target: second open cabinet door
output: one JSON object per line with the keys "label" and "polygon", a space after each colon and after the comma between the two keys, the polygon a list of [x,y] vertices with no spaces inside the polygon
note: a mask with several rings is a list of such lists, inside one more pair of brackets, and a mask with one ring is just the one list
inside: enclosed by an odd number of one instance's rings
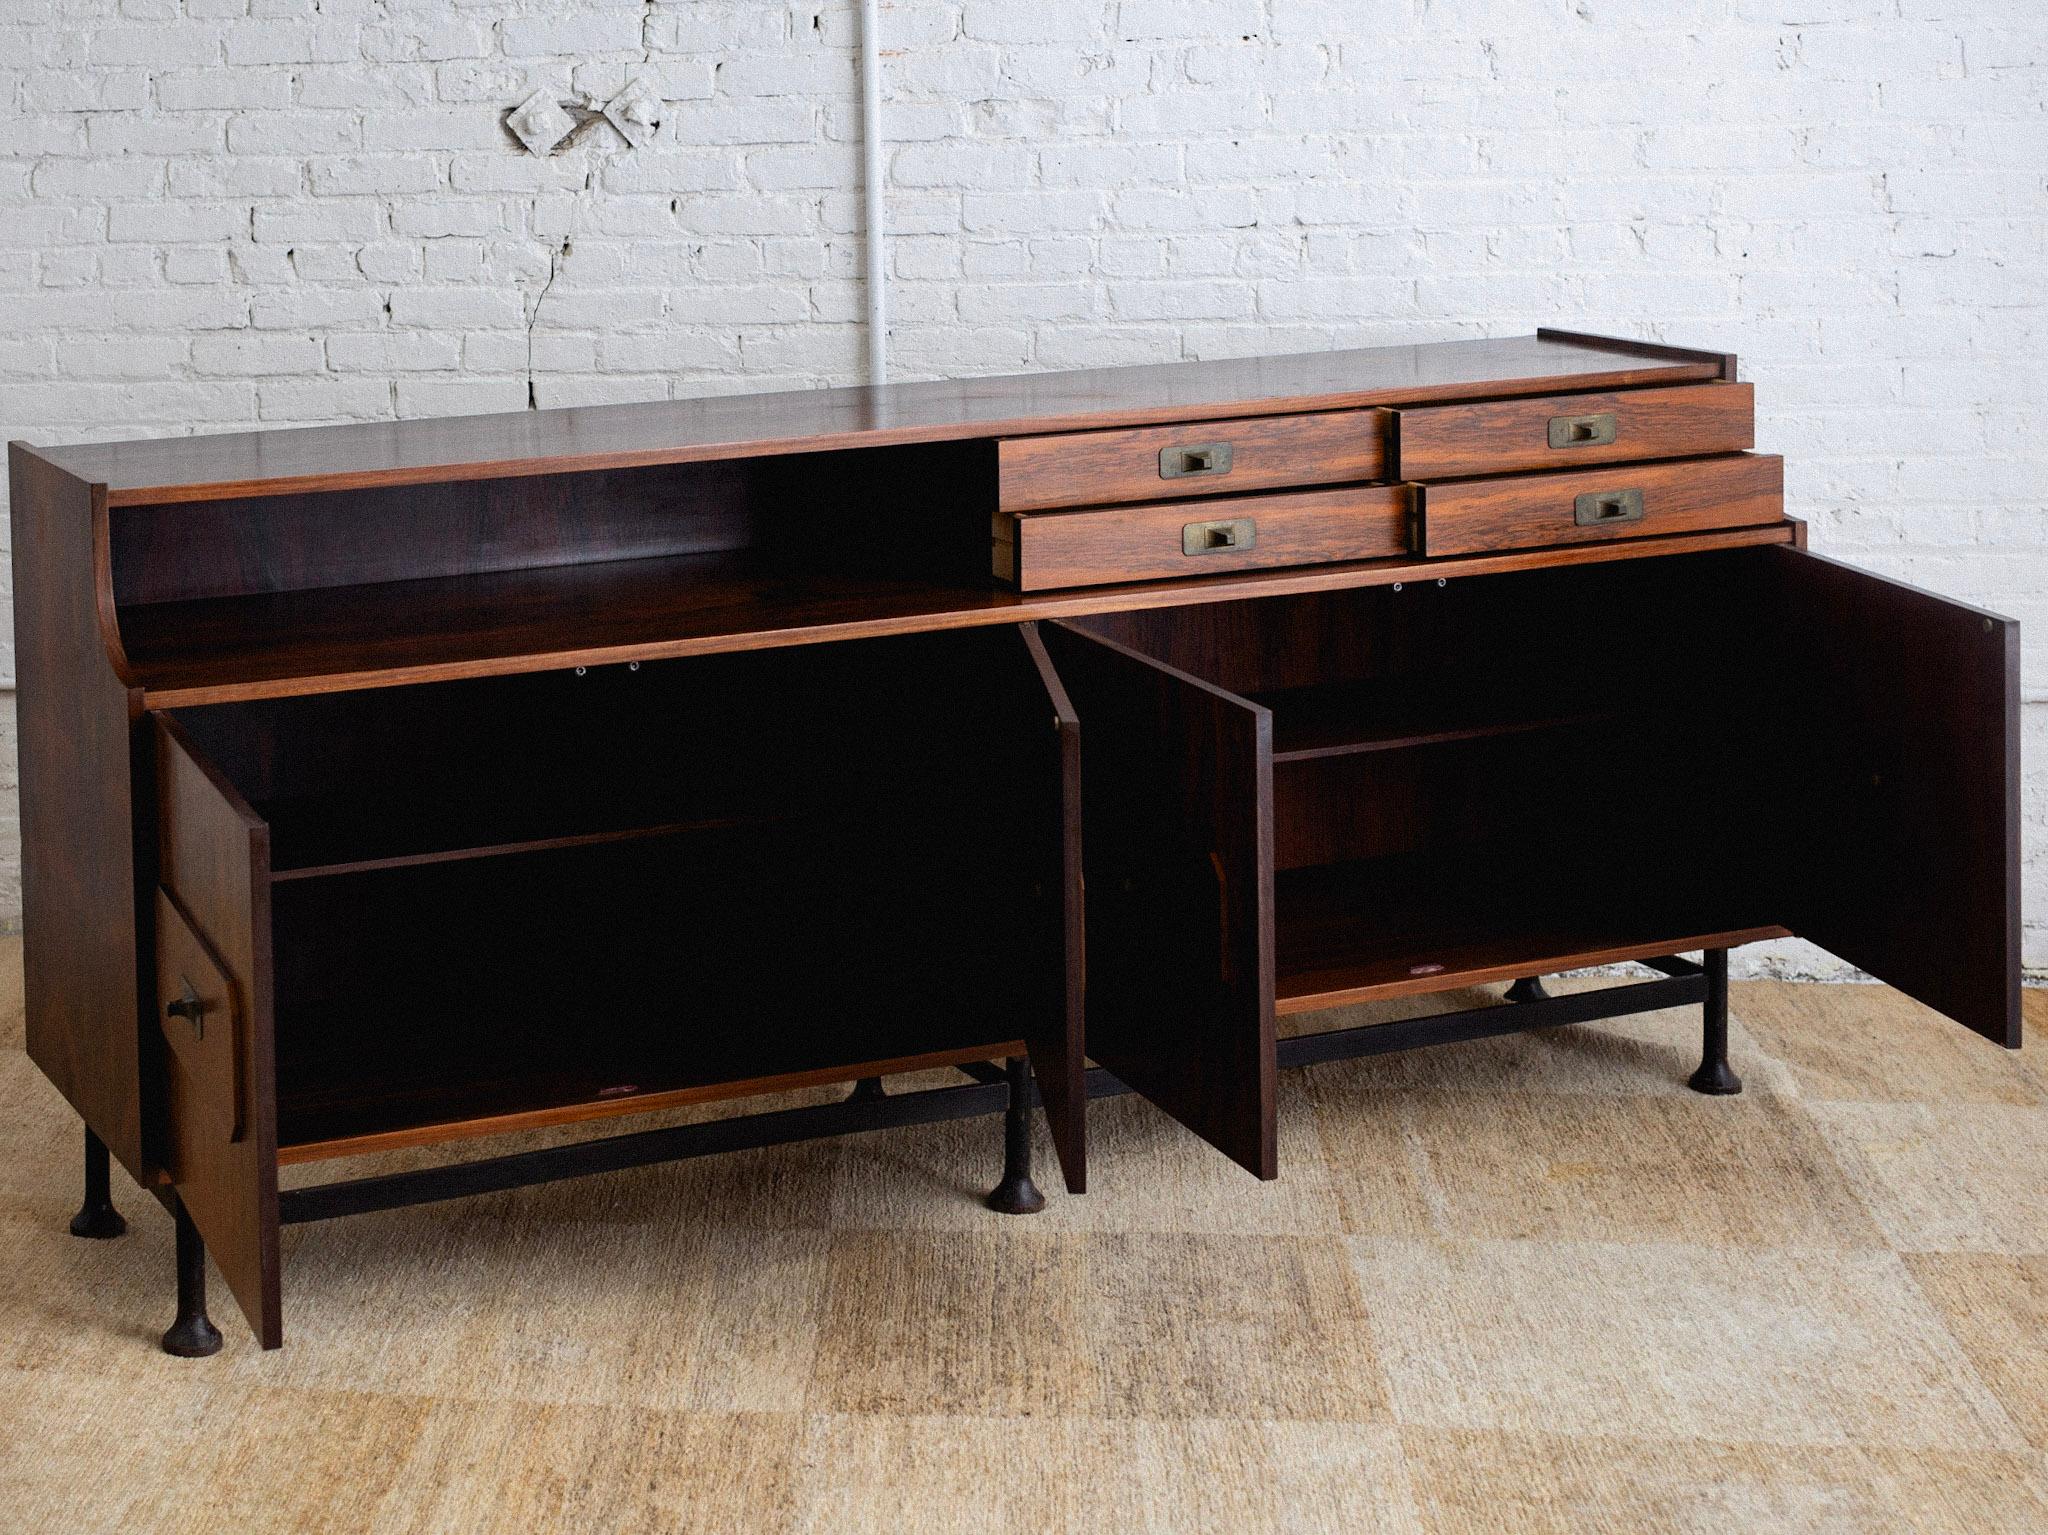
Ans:
{"label": "second open cabinet door", "polygon": [[1271,716],[1267,710],[1113,642],[1057,624],[1045,626],[1044,639],[1087,734],[1082,766],[1087,914],[1087,1049],[1100,1064],[1257,1176],[1276,1177]]}
{"label": "second open cabinet door", "polygon": [[1045,639],[1083,727],[1089,1055],[1250,1169],[1271,1175],[1275,1014],[1799,934],[1997,1043],[2019,1043],[2017,625],[1786,546],[1385,587],[1137,610],[1045,626]]}
{"label": "second open cabinet door", "polygon": [[1030,1058],[1066,1186],[1071,1194],[1086,1192],[1083,870],[1081,740],[1075,709],[1046,650],[1037,623],[1019,626],[1021,640],[1044,690],[1053,717],[1044,770],[1031,781],[1044,787],[1047,864],[1042,884],[1049,899],[1040,905],[1054,914],[1047,935],[1048,959],[1036,972],[1045,978],[1046,992],[1027,1036]]}
{"label": "second open cabinet door", "polygon": [[1782,770],[1789,797],[1779,872],[1786,927],[1998,1044],[2020,1044],[2019,782],[2019,639],[2017,622],[1798,550],[1752,551],[1766,572],[1778,685],[1769,725],[1783,744]]}
{"label": "second open cabinet door", "polygon": [[209,769],[173,720],[158,716],[155,742],[159,791],[159,862],[154,1009],[162,1041],[168,1103],[162,1160],[177,1195],[264,1348],[281,1346],[281,1313],[268,827],[232,786]]}

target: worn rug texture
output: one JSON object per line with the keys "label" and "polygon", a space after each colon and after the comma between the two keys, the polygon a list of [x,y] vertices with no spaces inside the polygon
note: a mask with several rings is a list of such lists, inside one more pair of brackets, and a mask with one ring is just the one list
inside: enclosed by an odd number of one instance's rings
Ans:
{"label": "worn rug texture", "polygon": [[[1282,1073],[1280,1181],[1261,1185],[1137,1098],[1100,1101],[1090,1110],[1091,1194],[1061,1195],[1042,1141],[1043,1214],[1001,1218],[978,1203],[1000,1168],[998,1118],[735,1155],[286,1230],[284,1350],[263,1354],[217,1280],[212,1311],[228,1345],[211,1361],[174,1361],[156,1348],[174,1300],[171,1220],[117,1169],[114,1194],[132,1229],[111,1243],[66,1234],[81,1186],[79,1121],[22,1054],[19,940],[3,942],[0,969],[0,1530],[64,1532],[888,1532],[1687,1532],[2048,1532],[2048,1072],[2040,1046],[2008,1054],[1877,986],[1735,985],[1732,1059],[1747,1092],[1708,1100],[1682,1086],[1698,1055],[1698,1009]],[[443,1149],[286,1170],[287,1185],[446,1158]],[[1324,1027],[1482,1002],[1478,992],[1321,1016]],[[2028,1028],[2048,1029],[2048,993],[2028,994]],[[474,1156],[560,1136],[473,1145]]]}

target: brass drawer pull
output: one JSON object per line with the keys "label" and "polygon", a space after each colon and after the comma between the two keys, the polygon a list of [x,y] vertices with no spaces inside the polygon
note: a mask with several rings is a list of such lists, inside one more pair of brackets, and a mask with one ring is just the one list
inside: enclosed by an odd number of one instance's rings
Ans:
{"label": "brass drawer pull", "polygon": [[1232,470],[1233,446],[1228,442],[1170,447],[1160,451],[1159,458],[1159,474],[1162,479],[1226,475]]}
{"label": "brass drawer pull", "polygon": [[1576,525],[1583,526],[1642,521],[1644,514],[1644,496],[1639,488],[1613,491],[1585,493],[1575,497],[1574,520]]}
{"label": "brass drawer pull", "polygon": [[1190,523],[1183,526],[1183,553],[1189,556],[1250,550],[1257,544],[1255,519],[1243,518]]}
{"label": "brass drawer pull", "polygon": [[1548,445],[1554,449],[1613,444],[1617,434],[1617,417],[1612,411],[1594,414],[1552,417],[1548,424]]}

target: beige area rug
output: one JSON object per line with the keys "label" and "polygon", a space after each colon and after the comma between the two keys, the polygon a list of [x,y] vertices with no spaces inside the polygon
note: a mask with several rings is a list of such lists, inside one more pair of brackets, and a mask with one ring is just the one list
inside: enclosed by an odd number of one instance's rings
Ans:
{"label": "beige area rug", "polygon": [[[18,942],[0,953],[0,1530],[65,1532],[444,1531],[1503,1532],[2048,1531],[2048,1082],[2040,1048],[2006,1054],[1880,988],[1737,984],[1733,1059],[1749,1090],[1731,1101],[1689,1094],[1697,1010],[1283,1074],[1281,1182],[1261,1186],[1135,1098],[1098,1103],[1091,1114],[1093,1193],[1014,1219],[978,1207],[998,1168],[999,1120],[927,1127],[690,1163],[287,1231],[285,1350],[262,1355],[218,1285],[213,1310],[229,1344],[213,1361],[176,1362],[155,1348],[173,1306],[170,1220],[116,1172],[128,1237],[94,1244],[64,1232],[79,1195],[79,1124],[22,1054]],[[2032,993],[2029,1027],[2048,1029],[2048,997]]]}

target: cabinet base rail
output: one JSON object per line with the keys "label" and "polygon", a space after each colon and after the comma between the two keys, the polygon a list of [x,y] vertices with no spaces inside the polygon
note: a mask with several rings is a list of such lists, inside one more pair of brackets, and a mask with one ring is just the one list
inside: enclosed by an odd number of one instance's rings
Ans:
{"label": "cabinet base rail", "polygon": [[[977,1117],[1010,1109],[1013,1081],[1026,1084],[1025,1109],[1037,1105],[1038,1091],[1025,1074],[991,1062],[963,1065],[969,1084],[892,1093],[861,1089],[839,1102],[676,1126],[438,1167],[280,1191],[279,1218],[285,1224],[310,1222],[723,1153],[911,1125]],[[1279,1066],[1292,1067],[1550,1028],[1715,1001],[1712,973],[1725,975],[1726,951],[1708,951],[1705,967],[1675,956],[1647,961],[1661,978],[1560,995],[1538,994],[1525,1000],[1373,1025],[1281,1038],[1277,1044]],[[1709,1065],[1717,1059],[1725,1071],[1725,978],[1718,989],[1719,1017],[1706,1020]],[[1030,1183],[1028,1145],[1006,1135],[1005,1184]],[[1085,1075],[1089,1098],[1116,1097],[1132,1089],[1098,1066]]]}
{"label": "cabinet base rail", "polygon": [[[1004,1174],[986,1203],[1001,1214],[1035,1214],[1046,1202],[1031,1178],[1031,1111],[1041,1102],[1027,1060],[964,1063],[968,1084],[889,1094],[878,1079],[863,1079],[838,1102],[671,1127],[456,1164],[280,1191],[279,1222],[294,1225],[727,1152],[820,1139],[898,1126],[1005,1114]],[[1703,1061],[1688,1085],[1710,1095],[1740,1092],[1741,1083],[1727,1066],[1727,951],[1707,950],[1700,965],[1676,956],[1646,961],[1660,978],[1553,996],[1534,975],[1515,981],[1502,1003],[1413,1019],[1293,1036],[1277,1041],[1278,1064],[1293,1067],[1576,1024],[1698,1003],[1703,1005]],[[180,1200],[168,1198],[177,1224],[178,1313],[162,1344],[167,1353],[196,1358],[218,1351],[222,1340],[205,1312],[205,1248]],[[86,1146],[86,1224],[103,1227],[112,1211],[105,1189],[104,1148],[89,1134]],[[1089,1098],[1115,1097],[1133,1089],[1100,1066],[1085,1073]]]}

